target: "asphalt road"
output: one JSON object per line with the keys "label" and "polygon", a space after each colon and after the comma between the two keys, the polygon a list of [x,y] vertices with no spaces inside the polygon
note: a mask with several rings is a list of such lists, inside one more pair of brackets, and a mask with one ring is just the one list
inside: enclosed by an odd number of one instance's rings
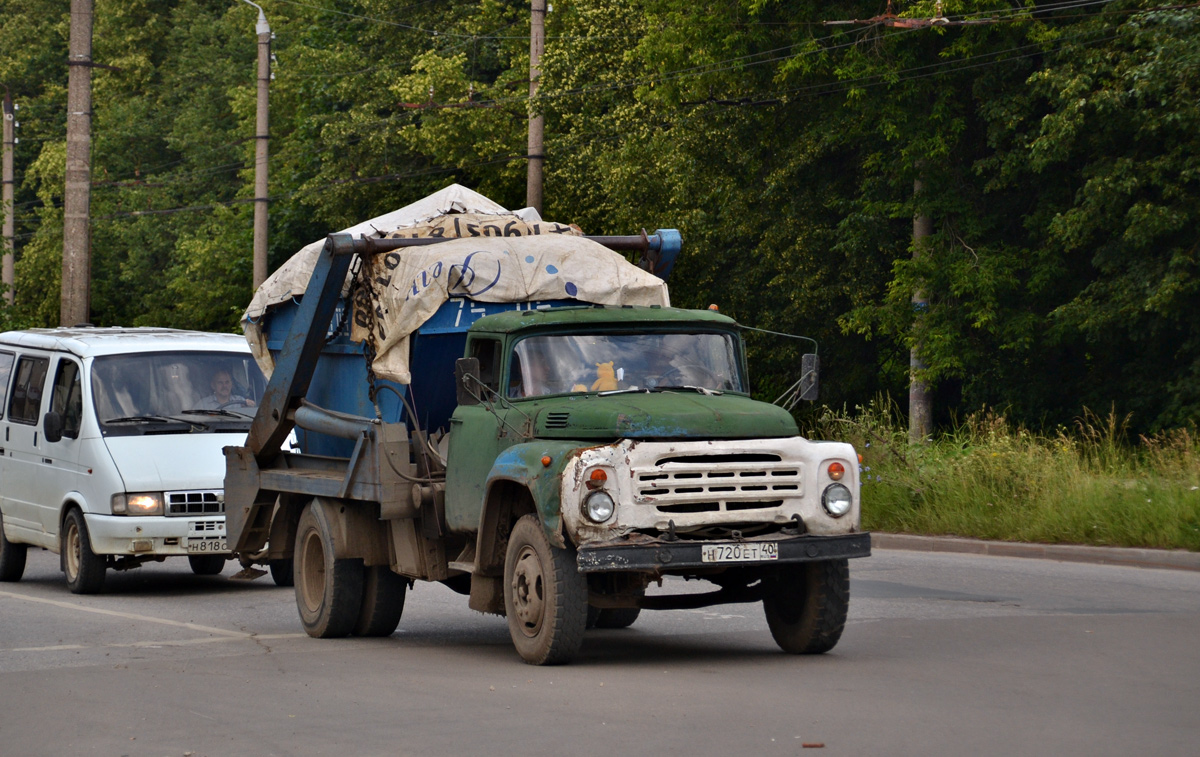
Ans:
{"label": "asphalt road", "polygon": [[109,576],[105,594],[83,598],[67,593],[54,555],[32,552],[24,581],[0,585],[0,755],[33,755],[670,755],[1198,754],[1200,745],[1200,573],[997,557],[876,550],[874,557],[853,561],[851,618],[839,647],[822,657],[794,657],[778,653],[757,605],[733,605],[694,611],[646,612],[631,629],[590,631],[579,660],[562,668],[525,666],[511,648],[503,619],[470,612],[464,598],[438,585],[419,584],[410,594],[400,630],[388,639],[314,640],[302,635],[291,589],[276,588],[267,577],[248,583],[218,577],[193,577],[184,559]]}

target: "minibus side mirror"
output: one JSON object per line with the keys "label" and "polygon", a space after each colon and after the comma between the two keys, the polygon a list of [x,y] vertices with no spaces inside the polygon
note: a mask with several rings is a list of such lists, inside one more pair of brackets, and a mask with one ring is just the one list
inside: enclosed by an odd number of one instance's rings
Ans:
{"label": "minibus side mirror", "polygon": [[57,442],[61,440],[63,436],[63,420],[60,413],[51,411],[45,414],[43,420],[43,428],[44,438],[49,442]]}

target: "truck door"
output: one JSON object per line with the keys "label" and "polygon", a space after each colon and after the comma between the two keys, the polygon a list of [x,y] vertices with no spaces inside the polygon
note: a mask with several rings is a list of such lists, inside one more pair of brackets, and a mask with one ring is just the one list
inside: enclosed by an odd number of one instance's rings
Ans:
{"label": "truck door", "polygon": [[[80,435],[83,412],[83,397],[80,364],[70,357],[58,356],[47,413],[57,412],[62,420],[62,438],[56,441],[44,440],[45,463],[49,469],[35,484],[33,499],[37,503],[42,528],[48,533],[57,533],[60,507],[66,492],[85,492],[88,477],[79,464],[81,442]],[[87,510],[107,503],[92,502],[89,508],[86,493],[79,497]],[[44,424],[41,429],[44,436]]]}
{"label": "truck door", "polygon": [[5,454],[0,472],[0,490],[6,519],[11,517],[13,524],[38,533],[43,533],[41,517],[34,496],[36,482],[48,472],[43,461],[43,441],[39,426],[45,382],[49,364],[49,356],[23,355],[17,359],[14,378],[8,403],[5,433]]}
{"label": "truck door", "polygon": [[452,531],[474,531],[479,528],[486,479],[499,452],[513,442],[501,437],[502,425],[496,413],[502,415],[506,412],[496,401],[500,386],[501,342],[496,339],[471,336],[467,349],[467,354],[480,360],[480,380],[487,388],[485,400],[495,408],[495,413],[485,404],[458,406],[450,419],[449,446],[447,460],[445,507],[447,526]]}

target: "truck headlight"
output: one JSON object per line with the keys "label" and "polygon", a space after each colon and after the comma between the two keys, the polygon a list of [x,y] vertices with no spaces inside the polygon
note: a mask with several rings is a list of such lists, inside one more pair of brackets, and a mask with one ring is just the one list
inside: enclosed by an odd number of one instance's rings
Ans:
{"label": "truck headlight", "polygon": [[850,491],[844,484],[836,483],[826,487],[822,495],[822,503],[826,511],[833,517],[841,517],[851,510],[852,502],[852,496]]}
{"label": "truck headlight", "polygon": [[606,491],[598,490],[590,493],[584,500],[582,509],[585,516],[595,523],[602,523],[611,518],[615,510],[615,503],[613,499]]}
{"label": "truck headlight", "polygon": [[134,516],[163,515],[163,495],[157,491],[149,493],[125,493],[113,495],[111,499],[111,509],[114,514],[122,514]]}

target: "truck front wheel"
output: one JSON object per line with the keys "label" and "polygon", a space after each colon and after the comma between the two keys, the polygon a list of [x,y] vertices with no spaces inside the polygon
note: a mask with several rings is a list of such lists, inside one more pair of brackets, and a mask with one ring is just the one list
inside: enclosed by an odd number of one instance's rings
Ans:
{"label": "truck front wheel", "polygon": [[310,502],[304,509],[299,520],[294,554],[295,586],[297,605],[303,627],[310,636],[318,638],[342,637],[352,632],[358,622],[363,594],[363,564],[361,559],[334,559],[332,529],[325,509],[315,502]]}
{"label": "truck front wheel", "polygon": [[820,654],[831,650],[840,638],[846,621],[849,601],[849,581],[848,560],[842,559],[782,566],[776,574],[765,580],[765,595],[763,601],[766,618],[773,637],[783,651],[793,654]]}
{"label": "truck front wheel", "polygon": [[566,663],[577,653],[582,643],[588,612],[588,593],[586,577],[578,572],[573,548],[559,549],[550,544],[536,515],[526,515],[517,521],[510,535],[506,554],[503,585],[506,613],[511,637],[518,653],[528,663],[537,665]]}

